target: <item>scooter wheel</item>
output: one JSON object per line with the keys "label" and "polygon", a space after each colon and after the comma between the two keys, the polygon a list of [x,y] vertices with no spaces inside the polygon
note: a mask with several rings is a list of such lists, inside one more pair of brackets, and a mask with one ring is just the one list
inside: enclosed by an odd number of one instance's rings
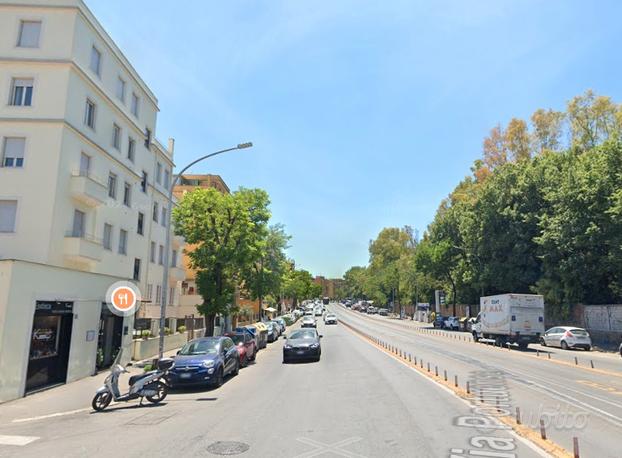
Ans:
{"label": "scooter wheel", "polygon": [[168,387],[165,383],[161,382],[157,382],[155,389],[156,389],[157,393],[156,395],[152,396],[146,396],[147,400],[153,404],[157,404],[165,399],[168,393]]}
{"label": "scooter wheel", "polygon": [[103,392],[97,393],[94,397],[92,401],[92,406],[95,411],[101,411],[105,409],[110,403],[112,399],[112,394],[107,391]]}

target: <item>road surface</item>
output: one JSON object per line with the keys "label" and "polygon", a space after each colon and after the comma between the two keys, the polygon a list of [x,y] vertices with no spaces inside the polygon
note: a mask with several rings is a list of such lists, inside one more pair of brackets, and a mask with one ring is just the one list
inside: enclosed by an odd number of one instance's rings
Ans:
{"label": "road surface", "polygon": [[[479,456],[520,457],[547,456],[498,422],[482,421],[482,416],[475,415],[467,402],[372,344],[341,324],[327,327],[320,321],[319,330],[322,335],[322,360],[318,363],[282,364],[283,338],[258,354],[257,363],[241,370],[239,376],[229,379],[220,389],[174,392],[158,407],[138,407],[136,403],[115,405],[100,414],[89,411],[90,396],[82,400],[76,412],[37,419],[35,402],[28,418],[3,418],[0,428],[0,443],[13,440],[26,445],[0,445],[0,456],[39,457],[46,456],[71,457],[118,456],[129,457],[162,456],[181,457],[235,456],[262,457],[427,457],[471,456],[470,451],[498,454]],[[15,402],[32,403],[34,398],[26,398]],[[355,322],[369,321],[350,317]]]}

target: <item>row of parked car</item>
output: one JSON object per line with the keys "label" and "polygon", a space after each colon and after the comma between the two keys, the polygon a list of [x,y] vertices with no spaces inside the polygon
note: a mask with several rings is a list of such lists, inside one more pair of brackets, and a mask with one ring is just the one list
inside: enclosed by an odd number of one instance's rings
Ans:
{"label": "row of parked car", "polygon": [[388,316],[388,309],[381,307],[375,307],[372,301],[357,301],[355,302],[349,299],[341,300],[341,304],[347,308],[371,315],[376,314],[383,316]]}
{"label": "row of parked car", "polygon": [[176,353],[172,367],[168,370],[167,379],[170,386],[174,388],[190,386],[201,386],[218,387],[222,385],[226,376],[230,375],[234,376],[238,374],[240,369],[255,361],[257,353],[271,343],[277,341],[285,331],[288,323],[292,323],[297,320],[297,316],[292,314],[236,328],[232,331],[221,336],[204,337],[191,340]]}

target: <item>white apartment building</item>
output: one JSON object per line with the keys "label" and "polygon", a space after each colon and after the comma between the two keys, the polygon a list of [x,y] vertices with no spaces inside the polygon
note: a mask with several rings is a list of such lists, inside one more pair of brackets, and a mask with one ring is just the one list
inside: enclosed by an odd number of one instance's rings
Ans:
{"label": "white apartment building", "polygon": [[[111,315],[104,301],[107,288],[117,280],[133,280],[140,287],[145,303],[138,312],[142,318],[159,318],[158,296],[165,293],[175,306],[179,296],[176,285],[185,277],[182,267],[171,268],[171,291],[161,292],[163,250],[166,232],[166,188],[170,185],[173,166],[173,141],[166,147],[154,139],[158,109],[157,99],[83,2],[79,0],[0,0],[0,402],[14,399],[40,387],[79,379],[110,363],[120,347],[125,360],[129,358],[135,319]],[[181,266],[182,239],[173,236],[171,262]]]}

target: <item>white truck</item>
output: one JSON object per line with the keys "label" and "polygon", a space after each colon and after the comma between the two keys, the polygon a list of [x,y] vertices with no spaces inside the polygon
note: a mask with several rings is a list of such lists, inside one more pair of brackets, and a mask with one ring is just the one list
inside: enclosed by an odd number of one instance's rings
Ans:
{"label": "white truck", "polygon": [[543,296],[530,294],[504,294],[500,295],[480,297],[480,311],[472,328],[473,337],[475,342],[484,339],[494,340],[496,345],[504,345],[508,343],[517,343],[521,349],[527,348],[529,343],[538,343],[540,337],[544,332],[544,301]]}

